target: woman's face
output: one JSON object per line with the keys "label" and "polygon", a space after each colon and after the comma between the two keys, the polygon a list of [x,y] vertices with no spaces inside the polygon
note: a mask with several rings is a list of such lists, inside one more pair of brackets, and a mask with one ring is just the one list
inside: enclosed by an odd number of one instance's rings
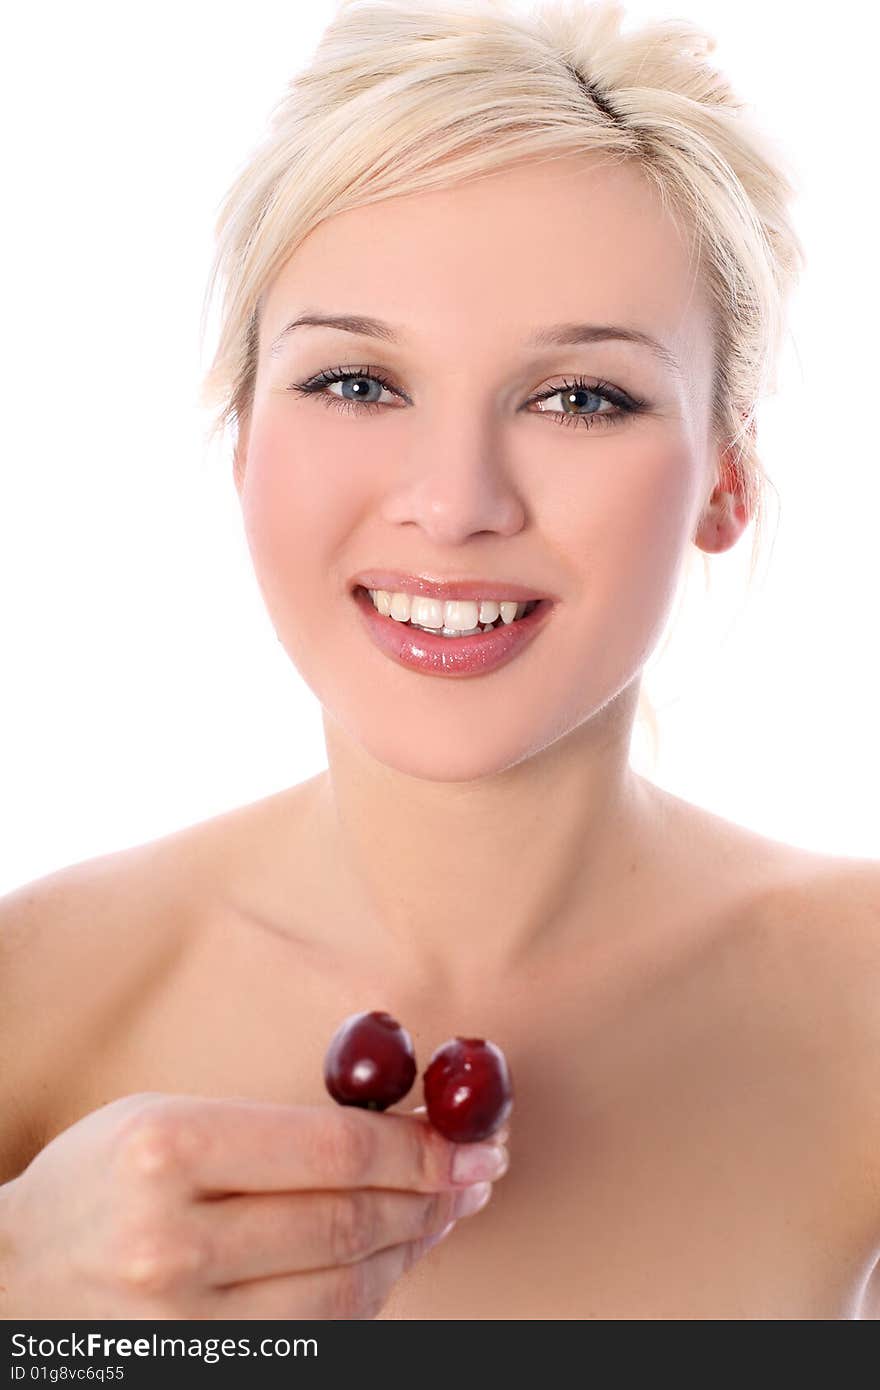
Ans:
{"label": "woman's face", "polygon": [[[235,473],[254,569],[278,637],[305,680],[334,720],[376,759],[410,775],[440,781],[465,781],[499,772],[581,728],[635,681],[664,630],[685,552],[717,476],[709,413],[712,375],[711,318],[685,240],[637,169],[585,156],[518,165],[466,184],[385,201],[335,216],[317,227],[277,274],[264,299],[253,411],[240,436]],[[374,644],[352,592],[355,575],[368,568],[436,578],[486,580],[486,597],[505,597],[505,582],[527,585],[555,600],[535,638],[504,666],[457,680],[403,666]],[[660,349],[614,338],[536,349],[527,340],[558,323],[621,326],[655,339]],[[370,316],[391,325],[397,341],[320,326],[301,326],[276,339],[293,319],[305,314]],[[340,367],[382,379],[305,394],[290,389]],[[626,414],[596,391],[602,382],[643,408]]]}

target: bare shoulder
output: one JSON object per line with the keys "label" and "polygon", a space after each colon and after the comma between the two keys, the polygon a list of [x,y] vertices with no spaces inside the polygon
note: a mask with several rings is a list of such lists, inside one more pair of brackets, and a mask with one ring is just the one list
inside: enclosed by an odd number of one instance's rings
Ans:
{"label": "bare shoulder", "polygon": [[749,931],[754,983],[763,983],[774,997],[780,1018],[803,1025],[813,1040],[817,1070],[822,1062],[834,1072],[842,1094],[848,1091],[861,1102],[875,1099],[863,1112],[864,1121],[873,1123],[875,1136],[880,1142],[880,860],[810,855],[801,874],[763,892]]}
{"label": "bare shoulder", "polygon": [[[818,1060],[821,1055],[831,1068],[846,1068],[854,1085],[860,1076],[880,1101],[880,860],[826,854],[788,845],[664,793],[662,804],[677,841],[686,846],[684,859],[676,864],[679,874],[699,883],[697,901],[708,907],[713,898],[735,905],[728,918],[733,928],[716,939],[745,967],[748,984],[758,1000],[771,1006],[781,1029],[788,1023],[793,1038],[799,1026],[809,1033]],[[880,1109],[876,1113],[880,1137]]]}
{"label": "bare shoulder", "polygon": [[167,885],[168,843],[160,841],[62,867],[44,877],[25,883],[0,898],[0,1107],[4,1114],[3,1137],[0,1143],[0,1182],[7,1181],[25,1166],[42,1145],[44,1119],[59,1092],[81,1068],[86,1068],[116,1020],[144,1006],[153,984],[164,974],[180,949],[187,915]]}
{"label": "bare shoulder", "polygon": [[40,997],[57,1006],[55,1024],[75,1008],[78,1000],[92,1005],[105,996],[116,998],[123,979],[136,976],[143,967],[160,967],[162,958],[180,948],[189,929],[197,926],[202,903],[217,901],[234,880],[239,861],[252,864],[277,814],[286,792],[239,807],[141,844],[65,866],[0,897],[0,966],[4,995],[24,1001],[39,982]]}
{"label": "bare shoulder", "polygon": [[242,885],[255,879],[266,885],[278,878],[273,826],[299,826],[303,784],[175,831],[152,841],[68,865],[0,896],[0,1112],[5,1117],[0,1136],[0,1184],[22,1169],[39,1149],[60,1100],[93,1065],[95,1057],[152,1005],[158,990],[184,958],[207,922],[237,897],[251,901]]}
{"label": "bare shoulder", "polygon": [[811,855],[808,868],[798,879],[764,895],[761,922],[765,950],[792,986],[824,1000],[829,1011],[836,1004],[842,1011],[836,1020],[841,1048],[853,1044],[859,1052],[870,1039],[860,1029],[876,1027],[875,1042],[880,1043],[880,860]]}
{"label": "bare shoulder", "polygon": [[760,950],[761,972],[768,985],[777,982],[780,1012],[803,1040],[804,1071],[794,1082],[807,1095],[812,1091],[817,1115],[821,1112],[823,1126],[837,1134],[836,1154],[837,1168],[825,1201],[839,1203],[842,1233],[866,1278],[861,1318],[880,1319],[880,860],[829,857],[819,860],[801,884],[768,896],[761,921]]}

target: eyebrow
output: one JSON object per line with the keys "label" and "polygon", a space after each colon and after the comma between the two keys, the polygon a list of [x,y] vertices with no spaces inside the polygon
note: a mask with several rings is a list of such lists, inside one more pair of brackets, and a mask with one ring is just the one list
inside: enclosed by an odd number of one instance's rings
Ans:
{"label": "eyebrow", "polygon": [[[626,326],[567,322],[535,330],[525,341],[524,347],[534,349],[575,345],[614,340],[628,342],[647,348],[678,376],[682,375],[680,365],[669,349],[650,335],[640,330]],[[300,327],[327,327],[362,336],[371,337],[395,344],[401,344],[402,334],[388,323],[374,317],[348,314],[305,313],[290,321],[269,345],[269,356],[277,356],[286,337]]]}

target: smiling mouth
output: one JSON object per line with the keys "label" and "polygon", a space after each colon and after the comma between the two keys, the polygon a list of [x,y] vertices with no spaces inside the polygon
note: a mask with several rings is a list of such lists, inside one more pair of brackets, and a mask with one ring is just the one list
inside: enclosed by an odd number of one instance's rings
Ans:
{"label": "smiling mouth", "polygon": [[500,612],[496,618],[467,629],[457,629],[444,626],[430,626],[416,622],[411,619],[396,618],[390,614],[382,614],[374,602],[367,588],[362,585],[356,585],[352,591],[353,597],[362,596],[379,613],[402,628],[407,627],[438,636],[453,638],[469,636],[487,632],[507,626],[512,626],[526,618],[540,606],[546,606],[551,601],[543,599],[508,605],[506,602],[507,618]]}

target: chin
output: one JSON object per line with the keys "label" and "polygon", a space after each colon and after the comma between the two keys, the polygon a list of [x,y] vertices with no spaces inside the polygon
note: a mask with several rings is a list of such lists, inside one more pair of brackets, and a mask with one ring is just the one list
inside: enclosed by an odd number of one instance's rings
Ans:
{"label": "chin", "polygon": [[470,734],[463,740],[453,731],[446,742],[437,738],[432,745],[425,742],[423,731],[390,728],[386,730],[356,728],[348,732],[373,760],[405,776],[430,782],[459,784],[480,781],[500,774],[540,752],[552,739],[550,730],[542,731],[546,737],[538,737],[539,731],[532,729],[517,738],[515,730],[506,730],[503,738],[497,731],[490,737],[480,733]]}

